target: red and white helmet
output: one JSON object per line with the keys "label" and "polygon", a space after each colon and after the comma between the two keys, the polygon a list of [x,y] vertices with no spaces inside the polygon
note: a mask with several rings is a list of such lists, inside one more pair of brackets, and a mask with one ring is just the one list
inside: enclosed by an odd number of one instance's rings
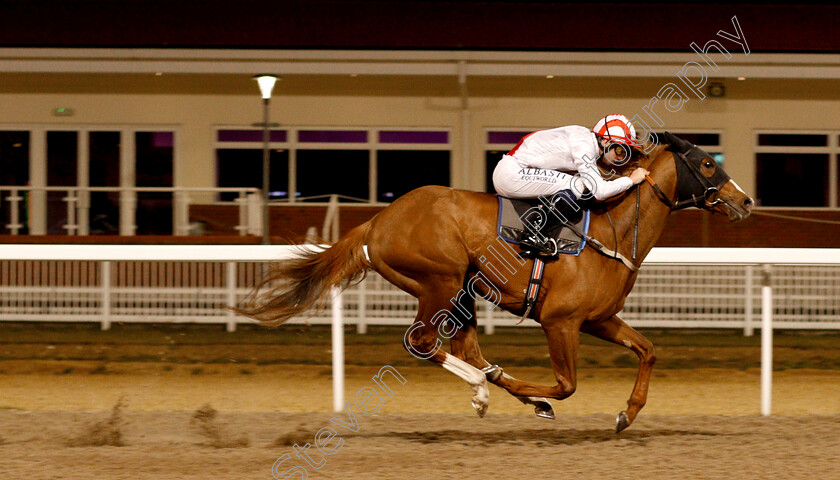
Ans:
{"label": "red and white helmet", "polygon": [[593,132],[600,137],[606,138],[609,142],[622,144],[630,146],[641,146],[637,141],[635,129],[633,125],[624,115],[618,114],[609,114],[600,119],[593,128]]}

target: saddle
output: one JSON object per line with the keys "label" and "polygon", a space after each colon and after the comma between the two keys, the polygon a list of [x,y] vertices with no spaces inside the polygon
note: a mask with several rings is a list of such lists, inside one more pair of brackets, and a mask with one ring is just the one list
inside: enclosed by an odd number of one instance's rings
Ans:
{"label": "saddle", "polygon": [[[520,245],[524,239],[536,232],[555,241],[557,246],[557,254],[568,254],[576,256],[584,249],[587,241],[576,232],[588,234],[590,211],[580,204],[576,197],[567,189],[554,195],[550,200],[546,198],[532,199],[513,199],[497,195],[499,203],[498,232],[499,237],[512,244]],[[535,252],[538,256],[541,252]]]}

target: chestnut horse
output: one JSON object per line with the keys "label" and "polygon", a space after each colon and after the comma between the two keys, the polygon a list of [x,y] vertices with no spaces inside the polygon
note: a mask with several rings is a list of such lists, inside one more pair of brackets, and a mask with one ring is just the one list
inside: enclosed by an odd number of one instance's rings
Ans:
{"label": "chestnut horse", "polygon": [[[753,202],[705,151],[666,132],[666,145],[647,144],[647,152],[634,150],[634,164],[618,174],[629,174],[635,165],[649,169],[648,181],[614,199],[588,205],[592,210],[589,235],[624,256],[627,264],[590,246],[577,256],[563,255],[545,265],[541,294],[528,316],[539,323],[545,332],[556,385],[544,386],[518,380],[482,358],[476,332],[475,298],[478,294],[515,315],[525,312],[525,290],[530,280],[531,266],[497,236],[498,201],[495,195],[435,186],[422,187],[403,195],[369,221],[353,229],[325,251],[302,250],[297,258],[275,265],[242,307],[234,310],[267,324],[277,325],[308,310],[325,297],[331,287],[346,286],[371,269],[420,301],[416,319],[405,336],[407,349],[416,356],[430,360],[469,382],[474,392],[473,405],[480,415],[485,414],[489,399],[488,380],[528,404],[534,404],[536,415],[553,419],[553,409],[546,398],[565,399],[576,390],[576,362],[580,331],[623,346],[635,352],[641,362],[627,408],[617,415],[617,432],[630,425],[646,402],[650,375],[655,359],[653,344],[617,316],[638,275],[636,269],[658,240],[670,211],[693,206],[728,215],[732,222],[748,217]],[[438,334],[450,339],[451,354],[442,351]],[[631,251],[637,252],[631,263]]]}

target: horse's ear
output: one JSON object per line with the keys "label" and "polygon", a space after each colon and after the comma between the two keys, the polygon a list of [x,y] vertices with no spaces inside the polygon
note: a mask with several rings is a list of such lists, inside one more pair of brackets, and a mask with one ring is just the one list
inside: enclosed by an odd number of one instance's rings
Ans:
{"label": "horse's ear", "polygon": [[691,148],[690,144],[684,140],[676,136],[671,133],[666,131],[664,134],[665,143],[669,145],[668,150],[679,152],[684,152]]}

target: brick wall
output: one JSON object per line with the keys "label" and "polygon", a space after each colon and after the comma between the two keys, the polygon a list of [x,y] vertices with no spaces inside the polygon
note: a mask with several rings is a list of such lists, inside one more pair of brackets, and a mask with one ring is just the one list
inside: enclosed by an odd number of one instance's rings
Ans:
{"label": "brick wall", "polygon": [[[761,209],[742,222],[730,223],[727,217],[699,210],[690,209],[673,213],[669,218],[664,231],[657,245],[673,247],[759,247],[840,248],[840,211],[812,211],[769,209]],[[300,240],[309,226],[315,226],[320,233],[327,207],[311,206],[275,208],[271,210],[272,236]],[[231,231],[238,218],[236,208],[224,206],[193,206],[190,213],[193,221],[203,218],[211,219],[216,222],[223,218],[228,222],[227,231]],[[381,207],[341,206],[340,229],[342,234],[371,218],[382,209]],[[773,215],[786,215],[808,220],[838,222],[834,224],[795,220],[762,215],[762,213]],[[208,228],[207,233],[218,234],[222,232]]]}
{"label": "brick wall", "polygon": [[[327,206],[305,205],[299,206],[270,207],[270,236],[285,239],[283,243],[303,241],[308,227],[315,227],[320,236],[327,210]],[[190,205],[190,222],[203,222],[206,235],[229,235],[236,234],[234,227],[239,222],[239,212],[237,206],[217,205]],[[340,209],[339,222],[339,229],[342,236],[354,227],[367,221],[385,207],[381,207],[354,205],[342,205]]]}
{"label": "brick wall", "polygon": [[[737,223],[730,223],[725,216],[693,209],[672,213],[657,245],[675,247],[779,247],[812,248],[840,248],[840,211],[813,211],[770,209],[760,209],[745,220]],[[782,215],[817,221],[801,221],[768,216],[761,214]],[[819,221],[837,222],[835,224],[819,223]]]}
{"label": "brick wall", "polygon": [[[772,209],[761,209],[742,222],[730,223],[726,216],[690,209],[672,214],[657,245],[671,247],[783,247],[806,248],[840,248],[840,210],[811,211]],[[141,236],[131,237],[105,236],[71,237],[62,235],[46,236],[0,236],[0,243],[44,243],[49,244],[72,243],[160,244],[259,244],[262,238],[251,236],[239,237],[233,227],[238,223],[238,210],[236,206],[218,205],[193,205],[190,209],[191,222],[201,221],[205,223],[205,235],[190,237],[158,236]],[[286,206],[271,208],[271,243],[279,244],[302,241],[308,228],[313,225],[320,234],[326,212],[325,206]],[[373,217],[382,207],[346,205],[341,207],[340,230],[342,234]],[[761,214],[792,216],[819,222],[790,220]]]}

